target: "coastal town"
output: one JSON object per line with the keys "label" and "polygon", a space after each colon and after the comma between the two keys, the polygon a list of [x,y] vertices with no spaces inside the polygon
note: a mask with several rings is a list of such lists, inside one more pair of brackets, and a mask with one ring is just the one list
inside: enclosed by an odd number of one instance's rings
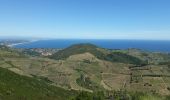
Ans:
{"label": "coastal town", "polygon": [[46,48],[33,48],[29,50],[35,52],[36,52],[40,54],[42,56],[49,56],[59,51],[59,50],[63,50],[61,49],[57,49],[53,48],[55,49],[48,48],[50,49]]}

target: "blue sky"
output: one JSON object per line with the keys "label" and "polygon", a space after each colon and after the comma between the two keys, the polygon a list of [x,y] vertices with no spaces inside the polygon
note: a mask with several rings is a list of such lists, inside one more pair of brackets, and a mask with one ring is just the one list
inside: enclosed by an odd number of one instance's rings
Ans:
{"label": "blue sky", "polygon": [[12,37],[27,37],[50,38],[72,38],[95,39],[137,39],[170,40],[170,0],[0,0],[0,36],[3,37],[9,36]]}

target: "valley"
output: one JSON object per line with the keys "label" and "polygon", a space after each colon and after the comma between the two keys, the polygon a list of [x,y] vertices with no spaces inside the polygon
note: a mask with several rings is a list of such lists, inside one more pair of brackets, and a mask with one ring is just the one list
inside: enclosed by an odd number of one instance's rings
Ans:
{"label": "valley", "polygon": [[[98,47],[94,45],[90,44],[76,44],[78,45],[73,45],[65,49],[57,51],[52,55],[46,56],[32,55],[31,53],[27,54],[22,53],[22,51],[15,49],[3,46],[1,46],[0,51],[0,66],[2,71],[11,71],[10,73],[20,77],[25,77],[33,79],[35,81],[42,81],[39,83],[34,84],[41,84],[43,81],[45,85],[56,88],[55,90],[56,92],[58,88],[62,91],[68,91],[68,98],[70,98],[71,94],[69,91],[75,91],[74,97],[79,91],[83,91],[89,93],[94,93],[102,91],[105,93],[105,98],[108,92],[115,91],[126,91],[129,93],[145,93],[153,95],[160,95],[165,97],[170,95],[170,75],[169,73],[170,69],[169,65],[170,59],[170,55],[165,53],[152,52],[144,51],[136,49],[120,50],[110,50]],[[9,92],[1,88],[0,89],[0,97],[6,98],[3,91]],[[54,100],[55,96],[51,99],[50,95],[48,100]],[[0,81],[0,84],[3,84],[3,81]],[[21,88],[19,85],[17,88]],[[39,88],[36,85],[35,88]],[[15,80],[14,78],[10,81]],[[53,90],[48,90],[53,92]],[[40,89],[36,91],[41,91]],[[31,93],[27,95],[32,95]],[[13,97],[13,95],[8,95],[11,96]],[[22,80],[18,80],[18,82]],[[10,78],[7,79],[10,80]]]}

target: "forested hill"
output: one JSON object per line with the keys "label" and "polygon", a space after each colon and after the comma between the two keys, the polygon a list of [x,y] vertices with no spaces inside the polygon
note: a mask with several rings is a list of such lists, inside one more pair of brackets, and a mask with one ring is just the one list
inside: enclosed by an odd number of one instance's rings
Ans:
{"label": "forested hill", "polygon": [[146,64],[148,63],[140,59],[135,57],[122,52],[111,52],[110,50],[101,48],[96,46],[92,44],[75,44],[77,45],[73,45],[56,53],[51,56],[50,57],[50,58],[58,60],[65,59],[72,55],[80,54],[88,52],[89,53],[90,53],[99,59],[113,62],[127,63],[132,64],[139,65]]}

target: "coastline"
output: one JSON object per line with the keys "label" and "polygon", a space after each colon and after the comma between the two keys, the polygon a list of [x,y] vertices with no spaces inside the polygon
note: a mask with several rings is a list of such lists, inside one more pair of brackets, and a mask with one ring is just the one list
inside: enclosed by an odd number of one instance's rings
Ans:
{"label": "coastline", "polygon": [[18,43],[15,43],[7,45],[9,47],[13,47],[18,45],[31,43],[38,41],[40,40],[30,40],[32,41]]}
{"label": "coastline", "polygon": [[[69,40],[61,39],[52,40],[48,39],[39,39],[35,40],[32,40],[24,42],[25,41],[19,43],[15,43],[9,46],[14,47],[25,48],[65,48],[75,44],[86,43],[90,43],[99,46],[103,48],[112,49],[122,49],[137,48],[143,50],[145,50],[155,52],[159,52],[170,53],[170,49],[169,47],[170,41],[157,41],[135,40],[77,40],[67,39]],[[39,42],[36,42],[37,41]],[[24,47],[25,46],[27,47]]]}

